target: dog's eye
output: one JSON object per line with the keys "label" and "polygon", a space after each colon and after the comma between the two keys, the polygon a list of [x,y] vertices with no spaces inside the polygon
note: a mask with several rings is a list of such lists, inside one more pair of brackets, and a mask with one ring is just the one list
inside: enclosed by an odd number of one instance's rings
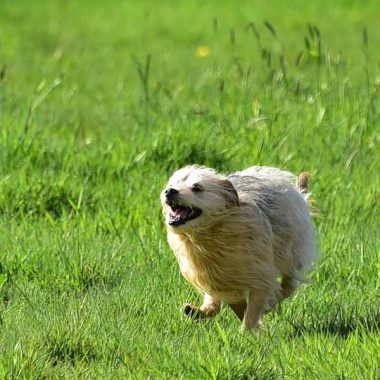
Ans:
{"label": "dog's eye", "polygon": [[198,183],[196,183],[192,185],[191,190],[193,192],[199,192],[203,191],[203,190],[202,186]]}

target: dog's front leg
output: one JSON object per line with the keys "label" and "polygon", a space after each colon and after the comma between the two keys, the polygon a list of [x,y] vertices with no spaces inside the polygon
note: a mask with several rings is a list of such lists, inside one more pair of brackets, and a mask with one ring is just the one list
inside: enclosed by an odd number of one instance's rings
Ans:
{"label": "dog's front leg", "polygon": [[205,293],[203,302],[200,308],[196,307],[191,304],[185,304],[183,308],[185,315],[196,318],[210,318],[216,316],[220,311],[221,307],[220,300]]}
{"label": "dog's front leg", "polygon": [[260,327],[260,316],[264,309],[266,298],[266,293],[262,291],[257,290],[255,291],[250,291],[248,297],[247,308],[246,308],[242,324],[241,329],[245,331]]}

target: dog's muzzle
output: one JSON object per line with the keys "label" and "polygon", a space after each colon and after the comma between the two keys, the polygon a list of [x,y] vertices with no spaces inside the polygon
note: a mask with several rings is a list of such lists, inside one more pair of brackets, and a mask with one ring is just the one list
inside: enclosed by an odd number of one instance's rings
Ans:
{"label": "dog's muzzle", "polygon": [[178,190],[177,190],[173,188],[169,188],[165,190],[165,196],[167,201],[171,201],[169,200],[172,199],[175,195],[179,193]]}
{"label": "dog's muzzle", "polygon": [[185,223],[198,217],[202,214],[202,210],[196,207],[188,206],[181,204],[178,198],[179,192],[178,190],[171,188],[167,188],[164,193],[165,193],[166,204],[170,206],[171,210],[169,213],[167,221],[169,225],[173,227],[177,227],[185,224]]}

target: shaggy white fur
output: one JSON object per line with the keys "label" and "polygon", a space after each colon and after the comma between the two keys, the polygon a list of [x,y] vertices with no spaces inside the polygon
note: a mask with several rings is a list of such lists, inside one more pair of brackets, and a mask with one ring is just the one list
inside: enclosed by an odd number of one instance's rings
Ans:
{"label": "shaggy white fur", "polygon": [[171,177],[161,196],[163,211],[167,223],[168,241],[176,256],[182,273],[186,279],[205,295],[203,304],[199,309],[187,304],[184,310],[187,314],[209,317],[217,314],[220,309],[220,301],[226,301],[243,321],[242,328],[247,329],[258,327],[261,313],[270,310],[279,302],[290,295],[305,278],[305,273],[311,269],[317,259],[314,228],[311,219],[307,201],[309,195],[307,187],[308,182],[305,173],[300,177],[297,186],[296,179],[291,173],[269,167],[254,167],[226,176],[219,174],[213,169],[195,165],[185,167],[175,172]]}

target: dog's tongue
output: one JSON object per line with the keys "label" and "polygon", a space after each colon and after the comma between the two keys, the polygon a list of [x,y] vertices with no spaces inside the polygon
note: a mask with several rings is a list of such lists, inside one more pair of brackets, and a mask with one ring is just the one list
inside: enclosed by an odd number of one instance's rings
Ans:
{"label": "dog's tongue", "polygon": [[188,213],[188,212],[187,208],[184,208],[179,210],[179,214],[181,219],[185,219],[187,217]]}
{"label": "dog's tongue", "polygon": [[173,218],[178,220],[179,219],[185,219],[187,217],[188,213],[187,209],[188,208],[182,207],[171,212],[171,214]]}

